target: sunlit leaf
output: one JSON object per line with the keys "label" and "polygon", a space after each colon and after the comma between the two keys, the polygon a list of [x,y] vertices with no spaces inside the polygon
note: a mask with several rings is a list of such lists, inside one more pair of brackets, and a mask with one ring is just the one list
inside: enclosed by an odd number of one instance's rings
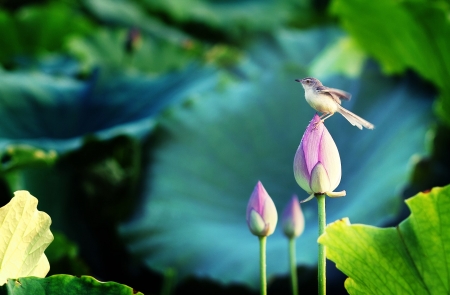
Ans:
{"label": "sunlit leaf", "polygon": [[450,290],[449,280],[450,238],[450,232],[444,229],[450,228],[450,186],[442,188],[434,188],[431,192],[421,193],[407,200],[406,202],[411,211],[411,215],[396,228],[380,228],[359,224],[351,225],[347,218],[334,222],[327,227],[324,235],[319,238],[319,242],[327,246],[327,257],[336,263],[337,267],[350,277],[344,282],[349,294],[447,294]]}
{"label": "sunlit leaf", "polygon": [[[250,193],[258,180],[262,182],[278,208],[283,208],[293,193],[306,197],[294,180],[292,168],[294,155],[303,133],[314,112],[304,99],[304,90],[294,79],[307,76],[307,64],[328,44],[323,37],[331,32],[325,30],[316,30],[292,35],[284,32],[272,46],[261,45],[238,72],[242,73],[244,80],[230,81],[225,86],[204,92],[184,105],[176,108],[160,119],[160,128],[153,139],[153,147],[147,154],[154,161],[147,168],[148,179],[144,188],[144,200],[133,220],[122,226],[121,233],[131,252],[155,269],[175,268],[181,277],[188,274],[211,277],[223,282],[239,281],[256,287],[259,280],[257,239],[249,232],[245,223],[245,210]],[[377,68],[368,64],[358,79],[350,79],[335,77],[325,79],[323,84],[352,92],[354,99],[343,105],[376,125],[376,130],[359,131],[338,114],[327,120],[326,124],[340,151],[343,170],[342,182],[337,190],[346,189],[346,198],[328,200],[327,216],[329,221],[348,216],[357,222],[379,225],[393,217],[401,200],[395,196],[408,177],[408,160],[414,153],[423,152],[424,135],[431,117],[430,102],[422,99],[429,96],[407,80],[394,80],[383,77]],[[306,222],[305,232],[298,241],[297,255],[299,264],[315,265],[317,257],[317,216],[315,202],[309,202],[303,206]],[[269,274],[286,273],[288,269],[286,248],[288,243],[278,229],[267,241],[267,270]]]}
{"label": "sunlit leaf", "polygon": [[360,75],[366,61],[366,55],[350,37],[347,36],[340,39],[336,42],[332,44],[313,61],[310,72],[312,77],[324,77],[332,75],[341,74],[355,78]]}
{"label": "sunlit leaf", "polygon": [[0,208],[0,234],[1,238],[0,247],[0,285],[5,284],[8,278],[17,278],[27,276],[45,277],[51,267],[44,253],[44,251],[54,238],[49,228],[51,223],[51,219],[45,212],[37,211],[37,206],[38,200],[27,191],[17,191],[14,196],[8,204]]}
{"label": "sunlit leaf", "polygon": [[375,57],[387,73],[402,73],[408,69],[412,69],[438,87],[442,91],[437,104],[437,112],[446,123],[450,125],[450,86],[448,82],[450,78],[450,43],[448,39],[450,32],[450,23],[448,16],[450,9],[446,1],[395,1],[385,0],[368,2],[357,0],[334,0],[331,6],[331,11],[340,18],[344,27],[362,48],[371,56]]}

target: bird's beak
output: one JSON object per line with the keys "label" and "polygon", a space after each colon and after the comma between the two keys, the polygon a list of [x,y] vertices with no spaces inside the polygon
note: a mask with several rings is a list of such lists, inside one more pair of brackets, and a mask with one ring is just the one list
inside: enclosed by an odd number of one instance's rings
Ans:
{"label": "bird's beak", "polygon": [[300,82],[301,84],[301,79],[295,79],[296,82]]}

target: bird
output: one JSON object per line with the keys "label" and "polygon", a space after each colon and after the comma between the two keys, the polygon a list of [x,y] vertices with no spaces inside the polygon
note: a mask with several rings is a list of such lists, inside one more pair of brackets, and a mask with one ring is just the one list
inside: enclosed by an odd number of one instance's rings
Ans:
{"label": "bird", "polygon": [[307,77],[302,79],[297,79],[294,81],[301,83],[305,91],[305,99],[311,107],[322,114],[320,117],[322,123],[336,112],[340,113],[345,118],[354,126],[355,126],[362,130],[364,127],[368,129],[374,129],[374,125],[346,109],[341,106],[341,99],[346,100],[351,100],[351,94],[342,90],[337,89],[324,86],[317,78]]}

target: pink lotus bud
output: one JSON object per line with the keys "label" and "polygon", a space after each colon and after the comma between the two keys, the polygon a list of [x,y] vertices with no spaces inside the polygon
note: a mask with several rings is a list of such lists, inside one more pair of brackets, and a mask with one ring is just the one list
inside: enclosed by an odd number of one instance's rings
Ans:
{"label": "pink lotus bud", "polygon": [[294,175],[296,180],[300,187],[304,189],[307,193],[312,195],[307,200],[311,198],[316,194],[326,194],[331,197],[345,196],[345,191],[339,192],[332,192],[339,185],[341,177],[341,165],[339,153],[335,143],[323,122],[321,122],[319,117],[316,113],[312,120],[308,126],[305,132],[295,155],[294,162]]}
{"label": "pink lotus bud", "polygon": [[301,209],[299,201],[296,195],[293,195],[290,201],[286,207],[283,212],[282,219],[283,233],[289,238],[294,238],[299,236],[303,233],[304,227],[304,216]]}
{"label": "pink lotus bud", "polygon": [[259,236],[267,236],[271,235],[274,231],[277,223],[278,218],[276,208],[273,201],[268,194],[260,181],[259,180],[252,193],[247,207],[246,216],[248,226],[250,230],[254,235]]}
{"label": "pink lotus bud", "polygon": [[125,51],[130,54],[131,53],[132,53],[140,46],[141,42],[141,35],[140,30],[136,28],[133,28],[128,31],[125,43]]}

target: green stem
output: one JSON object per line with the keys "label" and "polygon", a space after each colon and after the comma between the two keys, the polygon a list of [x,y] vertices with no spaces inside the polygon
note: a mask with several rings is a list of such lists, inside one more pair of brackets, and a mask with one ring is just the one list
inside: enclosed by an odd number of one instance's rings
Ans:
{"label": "green stem", "polygon": [[265,236],[261,236],[260,238],[259,236],[260,246],[260,267],[261,287],[261,295],[267,295],[267,290],[266,271],[266,243],[267,237]]}
{"label": "green stem", "polygon": [[289,239],[289,254],[290,270],[291,276],[292,290],[292,294],[294,295],[298,295],[297,271],[296,264],[296,259],[295,242],[295,238],[293,237]]}
{"label": "green stem", "polygon": [[[319,243],[318,264],[318,295],[326,295],[326,249],[324,245],[320,244]],[[323,234],[325,230],[326,224],[325,198],[325,194],[321,194],[316,196],[318,203],[318,214],[319,232],[319,236]]]}
{"label": "green stem", "polygon": [[163,283],[161,291],[161,295],[168,295],[172,294],[172,290],[174,285],[175,274],[175,270],[172,268],[168,268],[164,273]]}

